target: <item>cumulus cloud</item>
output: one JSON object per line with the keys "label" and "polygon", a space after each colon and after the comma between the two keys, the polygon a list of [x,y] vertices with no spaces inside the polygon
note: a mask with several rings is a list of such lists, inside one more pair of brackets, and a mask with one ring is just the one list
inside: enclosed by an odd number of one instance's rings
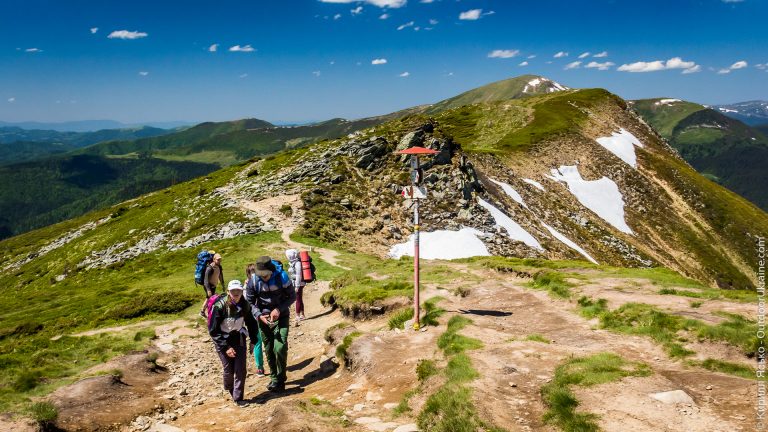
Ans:
{"label": "cumulus cloud", "polygon": [[598,58],[603,58],[608,56],[608,55],[607,51],[603,51],[597,54],[593,55],[593,57]]}
{"label": "cumulus cloud", "polygon": [[378,59],[373,59],[371,62],[372,65],[380,65],[388,63],[386,58],[376,58]]}
{"label": "cumulus cloud", "polygon": [[524,61],[520,63],[519,66],[527,66],[530,64],[526,61]]}
{"label": "cumulus cloud", "polygon": [[362,6],[358,6],[350,11],[352,15],[358,15],[362,13],[363,9],[363,7]]}
{"label": "cumulus cloud", "polygon": [[111,39],[118,39],[131,40],[143,38],[148,36],[148,33],[144,32],[136,31],[118,30],[110,33],[107,37]]}
{"label": "cumulus cloud", "polygon": [[735,70],[744,68],[748,67],[748,63],[747,62],[742,60],[743,61],[738,61],[731,65],[730,68],[731,70]]}
{"label": "cumulus cloud", "polygon": [[516,56],[519,54],[519,50],[494,50],[486,55],[490,58],[511,58]]}
{"label": "cumulus cloud", "polygon": [[756,64],[755,67],[761,70],[765,70],[768,69],[768,63],[764,63],[766,64]]}
{"label": "cumulus cloud", "polygon": [[537,55],[534,54],[530,55],[526,58],[531,59],[532,59],[536,57],[536,56]]}
{"label": "cumulus cloud", "polygon": [[482,13],[482,9],[474,9],[463,12],[460,13],[459,18],[461,20],[478,20],[480,17]]}
{"label": "cumulus cloud", "polygon": [[579,68],[582,62],[580,61],[576,61],[569,63],[563,68],[566,70],[574,69]]}
{"label": "cumulus cloud", "polygon": [[398,32],[399,31],[409,27],[413,27],[415,24],[415,22],[414,21],[410,21],[397,27]]}
{"label": "cumulus cloud", "polygon": [[327,3],[333,3],[346,4],[351,3],[362,2],[376,6],[382,8],[386,7],[393,8],[399,8],[406,5],[407,0],[319,0],[320,2]]}
{"label": "cumulus cloud", "polygon": [[559,58],[566,57],[570,54],[568,52],[561,51],[552,56],[555,58]]}
{"label": "cumulus cloud", "polygon": [[150,75],[148,71],[139,71],[138,74],[139,75],[143,77]]}
{"label": "cumulus cloud", "polygon": [[589,52],[585,52],[581,54],[577,57],[580,59],[582,59],[588,57],[591,53]]}
{"label": "cumulus cloud", "polygon": [[44,51],[38,48],[28,48],[24,50],[26,51],[24,52],[31,53],[37,53],[42,52]]}
{"label": "cumulus cloud", "polygon": [[404,78],[410,76],[410,73],[407,71],[404,72],[398,75],[400,77]]}
{"label": "cumulus cloud", "polygon": [[217,52],[219,46],[220,45],[216,43],[211,45],[210,45],[208,49],[209,52]]}
{"label": "cumulus cloud", "polygon": [[229,48],[230,53],[231,52],[254,52],[255,50],[250,44],[249,45],[239,46],[241,45],[236,45]]}
{"label": "cumulus cloud", "polygon": [[15,97],[11,97],[6,100],[10,103],[14,103],[16,101]]}
{"label": "cumulus cloud", "polygon": [[337,13],[337,15],[336,13],[333,17],[334,20],[337,20],[341,18],[342,16],[342,15]]}
{"label": "cumulus cloud", "polygon": [[666,61],[656,60],[657,61],[645,62],[641,61],[622,65],[616,70],[620,71],[636,73],[643,72],[651,72],[674,69],[683,69],[683,73],[690,73],[697,72],[701,69],[694,61],[684,61],[679,57],[675,57]]}
{"label": "cumulus cloud", "polygon": [[97,33],[99,29],[98,27],[92,27],[94,28],[90,28],[90,32],[93,34]]}
{"label": "cumulus cloud", "polygon": [[379,16],[380,21],[381,20],[385,20],[389,18],[390,16],[389,14],[385,13],[383,13],[383,14]]}
{"label": "cumulus cloud", "polygon": [[584,68],[595,68],[602,71],[607,70],[611,67],[615,65],[613,62],[607,62],[601,63],[593,61],[584,66],[586,67]]}
{"label": "cumulus cloud", "polygon": [[439,22],[438,20],[434,19],[430,19],[429,21],[430,25],[432,25],[433,26],[438,24]]}

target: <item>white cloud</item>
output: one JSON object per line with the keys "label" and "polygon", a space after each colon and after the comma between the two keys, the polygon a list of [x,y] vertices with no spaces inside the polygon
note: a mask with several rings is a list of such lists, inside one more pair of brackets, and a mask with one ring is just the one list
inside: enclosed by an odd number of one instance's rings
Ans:
{"label": "white cloud", "polygon": [[461,20],[477,20],[479,19],[482,12],[482,9],[474,9],[463,12],[460,13],[459,18]]}
{"label": "white cloud", "polygon": [[607,70],[611,67],[615,65],[615,63],[609,61],[609,62],[600,63],[598,62],[593,61],[588,63],[585,67],[586,68],[595,68],[602,71]]}
{"label": "white cloud", "polygon": [[139,75],[143,77],[150,75],[148,71],[139,71],[138,74]]}
{"label": "white cloud", "polygon": [[410,73],[407,71],[404,72],[400,74],[399,73],[399,77],[404,77],[402,78],[410,76]]}
{"label": "white cloud", "polygon": [[249,76],[247,73],[242,73],[244,74],[240,74],[239,77],[241,79],[243,79]]}
{"label": "white cloud", "polygon": [[555,58],[559,58],[566,57],[570,54],[568,52],[561,51],[552,56]]}
{"label": "white cloud", "polygon": [[622,65],[616,70],[620,71],[636,73],[641,72],[652,72],[673,69],[683,69],[683,73],[690,73],[697,72],[701,69],[699,65],[692,61],[684,61],[679,57],[675,57],[666,61],[656,60],[657,61],[645,62],[641,61]]}
{"label": "white cloud", "polygon": [[728,74],[732,71],[728,68],[724,68],[717,71],[717,74]]}
{"label": "white cloud", "polygon": [[90,32],[93,34],[97,33],[99,29],[98,27],[92,27],[94,28],[90,28]]}
{"label": "white cloud", "polygon": [[493,10],[486,12],[482,14],[483,16],[494,15],[495,13],[495,11],[491,11]]}
{"label": "white cloud", "polygon": [[359,1],[383,8],[385,7],[394,8],[399,8],[406,5],[407,0],[319,0],[320,2],[327,3],[337,3],[342,4],[355,3]]}
{"label": "white cloud", "polygon": [[433,26],[438,24],[439,22],[438,20],[434,19],[430,19],[429,21],[430,25],[432,25]]}
{"label": "white cloud", "polygon": [[582,62],[580,61],[576,61],[569,63],[563,68],[566,70],[574,69],[579,68]]}
{"label": "white cloud", "polygon": [[322,76],[321,75],[321,71],[313,71],[312,74],[316,77]]}
{"label": "white cloud", "polygon": [[385,13],[383,13],[383,14],[379,16],[380,21],[381,20],[385,20],[389,18],[390,16],[389,14]]}
{"label": "white cloud", "polygon": [[333,17],[334,20],[337,20],[341,18],[342,16],[342,15],[337,13],[337,15],[336,13]]}
{"label": "white cloud", "polygon": [[331,65],[335,65],[335,61],[330,61],[329,64]]}
{"label": "white cloud", "polygon": [[231,52],[254,52],[255,50],[250,44],[249,45],[239,46],[241,45],[236,45],[229,48],[230,53]]}
{"label": "white cloud", "polygon": [[588,57],[591,53],[589,52],[585,52],[581,54],[577,57],[580,59],[582,59]]}
{"label": "white cloud", "polygon": [[738,61],[731,65],[730,68],[731,70],[735,70],[744,68],[748,67],[748,63],[747,62],[742,60],[743,61]]}
{"label": "white cloud", "polygon": [[353,15],[358,15],[362,13],[363,9],[363,7],[362,6],[358,6],[350,11],[352,14]]}
{"label": "white cloud", "polygon": [[768,69],[768,63],[764,63],[766,64],[756,64],[755,67],[761,70],[765,70]]}
{"label": "white cloud", "polygon": [[119,39],[130,40],[142,38],[149,36],[146,32],[121,30],[117,30],[119,31],[114,31],[110,33],[107,37],[111,39]]}
{"label": "white cloud", "polygon": [[219,46],[220,45],[216,43],[209,46],[208,51],[211,52],[217,52]]}
{"label": "white cloud", "polygon": [[10,103],[14,103],[16,101],[15,97],[11,97],[6,100]]}
{"label": "white cloud", "polygon": [[603,51],[597,54],[593,55],[593,57],[597,58],[601,58],[609,56],[608,55],[607,51]]}
{"label": "white cloud", "polygon": [[420,3],[429,4],[434,2],[434,0],[420,0]]}
{"label": "white cloud", "polygon": [[526,61],[524,61],[520,63],[519,66],[527,66],[530,64]]}
{"label": "white cloud", "polygon": [[696,66],[683,70],[682,74],[687,74],[700,72],[701,70],[701,66],[699,65],[694,65]]}
{"label": "white cloud", "polygon": [[488,53],[487,57],[492,58],[511,58],[516,56],[519,54],[519,50],[493,50],[492,52]]}
{"label": "white cloud", "polygon": [[24,50],[26,51],[24,52],[31,53],[37,53],[42,52],[44,51],[38,48],[28,48]]}
{"label": "white cloud", "polygon": [[537,55],[534,54],[530,55],[526,58],[531,59],[532,59],[536,57],[536,56]]}
{"label": "white cloud", "polygon": [[722,2],[727,3],[740,3],[744,1],[745,0],[722,0]]}
{"label": "white cloud", "polygon": [[410,21],[397,27],[398,32],[399,31],[409,27],[413,27],[415,24],[415,22],[414,21]]}
{"label": "white cloud", "polygon": [[378,59],[373,59],[371,62],[372,65],[380,65],[388,63],[386,58],[376,58]]}

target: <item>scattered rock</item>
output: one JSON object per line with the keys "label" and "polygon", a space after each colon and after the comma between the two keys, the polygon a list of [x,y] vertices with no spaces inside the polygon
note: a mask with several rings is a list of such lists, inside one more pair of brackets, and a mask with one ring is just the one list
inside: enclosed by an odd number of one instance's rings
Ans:
{"label": "scattered rock", "polygon": [[672,390],[674,391],[662,392],[648,395],[652,398],[667,404],[675,404],[679,403],[690,404],[694,404],[694,400],[685,392],[681,390]]}

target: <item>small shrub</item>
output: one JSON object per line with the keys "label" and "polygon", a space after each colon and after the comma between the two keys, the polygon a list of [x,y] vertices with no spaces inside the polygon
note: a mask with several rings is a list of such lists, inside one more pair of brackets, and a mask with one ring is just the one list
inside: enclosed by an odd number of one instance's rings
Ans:
{"label": "small shrub", "polygon": [[45,430],[58,418],[58,412],[55,406],[49,402],[36,402],[31,405],[29,409],[30,416],[41,425],[42,429]]}
{"label": "small shrub", "polygon": [[690,303],[690,307],[693,308],[699,308],[703,303],[700,301],[694,301]]}
{"label": "small shrub", "polygon": [[536,273],[531,284],[533,288],[546,290],[553,296],[566,299],[571,297],[570,288],[571,284],[567,283],[564,279],[563,275],[554,271],[544,270]]}
{"label": "small shrub", "polygon": [[12,384],[12,388],[16,391],[21,392],[28,391],[36,387],[39,383],[41,375],[40,371],[31,370],[22,370],[18,375]]}
{"label": "small shrub", "polygon": [[414,315],[414,311],[412,307],[408,307],[399,310],[392,314],[388,322],[388,326],[390,330],[397,329],[397,328],[402,329],[405,322],[412,319]]}
{"label": "small shrub", "polygon": [[471,293],[471,289],[463,286],[460,286],[455,288],[450,291],[453,295],[463,298],[464,298],[468,297]]}
{"label": "small shrub", "polygon": [[279,212],[285,216],[285,217],[289,217],[293,215],[293,211],[292,207],[288,204],[284,204],[279,208]]}
{"label": "small shrub", "polygon": [[149,340],[153,340],[157,338],[157,335],[154,329],[145,329],[137,332],[134,336],[134,341],[141,341],[145,339]]}
{"label": "small shrub", "polygon": [[432,376],[437,374],[438,370],[433,360],[420,360],[417,365],[416,370],[417,375],[420,382],[425,380]]}
{"label": "small shrub", "polygon": [[106,313],[106,318],[117,319],[129,319],[139,317],[153,313],[162,314],[172,314],[181,312],[199,300],[197,296],[189,292],[175,291],[170,291],[158,293],[143,294],[136,297],[129,302],[119,305]]}

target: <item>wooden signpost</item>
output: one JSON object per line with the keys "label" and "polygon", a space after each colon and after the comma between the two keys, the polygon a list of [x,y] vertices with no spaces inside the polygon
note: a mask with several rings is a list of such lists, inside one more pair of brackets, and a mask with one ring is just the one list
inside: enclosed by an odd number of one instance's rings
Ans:
{"label": "wooden signpost", "polygon": [[436,155],[438,151],[416,146],[396,153],[401,154],[406,154],[411,156],[411,178],[412,184],[403,188],[403,197],[413,200],[414,214],[413,218],[414,228],[414,316],[413,330],[420,330],[420,304],[419,293],[420,289],[419,268],[419,200],[426,199],[427,193],[426,188],[421,186],[423,174],[420,167],[419,156]]}

